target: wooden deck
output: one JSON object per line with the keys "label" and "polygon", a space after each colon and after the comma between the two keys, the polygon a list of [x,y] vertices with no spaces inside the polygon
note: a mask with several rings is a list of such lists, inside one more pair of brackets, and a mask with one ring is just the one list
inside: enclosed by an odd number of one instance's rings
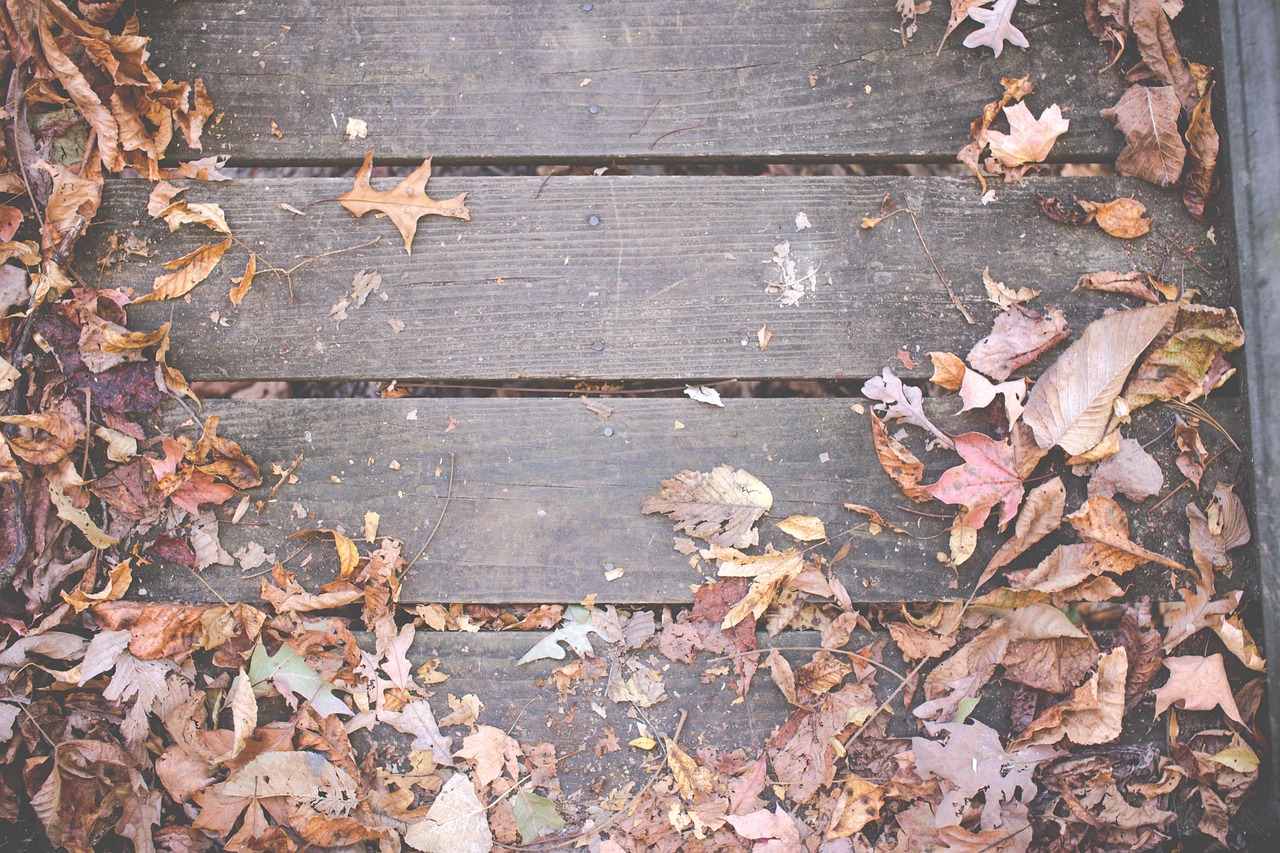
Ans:
{"label": "wooden deck", "polygon": [[[843,388],[893,367],[900,377],[926,379],[929,349],[963,353],[991,329],[982,269],[1014,285],[1039,289],[1076,332],[1122,302],[1073,289],[1081,274],[1102,270],[1159,269],[1208,304],[1240,306],[1243,274],[1250,293],[1275,288],[1275,238],[1215,223],[1213,239],[1183,211],[1179,195],[1126,177],[1038,178],[1003,186],[985,203],[974,179],[928,177],[733,177],[727,176],[433,177],[435,198],[467,192],[472,222],[459,227],[426,219],[409,256],[386,220],[355,220],[334,201],[350,178],[266,177],[189,187],[189,200],[218,202],[239,241],[283,269],[310,257],[383,239],[309,264],[291,282],[261,273],[248,298],[233,308],[222,271],[181,300],[130,308],[137,329],[173,321],[171,362],[191,380],[655,383],[674,386],[727,379],[844,382]],[[1113,104],[1124,89],[1073,0],[1022,5],[1035,50],[934,52],[946,20],[945,8],[921,19],[920,33],[905,50],[892,3],[630,0],[626,4],[286,0],[145,5],[153,61],[202,77],[222,112],[204,151],[266,169],[318,164],[356,166],[370,146],[379,164],[656,164],[697,172],[706,163],[950,163],[1003,76],[1031,76],[1036,109],[1063,103],[1071,125],[1052,158],[1070,164],[1112,162],[1123,142],[1098,110]],[[844,503],[873,506],[920,538],[858,530],[836,571],[857,606],[964,597],[998,543],[984,537],[977,555],[957,573],[938,560],[947,522],[897,509],[908,503],[879,469],[862,399],[842,397],[727,400],[723,411],[684,398],[608,399],[616,413],[601,422],[575,396],[207,401],[265,472],[302,456],[297,483],[279,488],[263,513],[223,527],[223,544],[231,551],[256,542],[280,558],[304,548],[299,578],[311,588],[334,577],[329,551],[283,538],[303,528],[344,528],[353,537],[369,510],[380,514],[380,534],[405,540],[411,555],[437,524],[457,464],[448,513],[425,556],[404,579],[402,602],[476,605],[596,602],[662,610],[691,604],[701,576],[673,547],[669,521],[640,513],[640,500],[681,469],[708,470],[721,462],[759,476],[774,491],[760,543],[784,541],[772,523],[791,514],[818,515],[831,527],[858,524]],[[448,693],[479,694],[488,706],[486,722],[554,743],[566,761],[563,781],[586,800],[598,777],[644,779],[636,757],[598,756],[591,749],[602,725],[631,738],[637,723],[615,711],[598,717],[590,691],[566,698],[545,682],[546,662],[516,671],[517,658],[538,639],[526,632],[425,634],[415,641],[410,660],[439,657]],[[102,286],[147,290],[161,263],[209,242],[197,232],[131,220],[144,206],[150,183],[109,182],[100,218],[79,246],[80,274]],[[766,677],[745,704],[695,669],[672,664],[666,687],[690,711],[690,741],[756,748],[787,715],[787,704]],[[1275,474],[1274,391],[1255,380],[1273,355],[1276,295],[1244,298],[1243,313],[1256,347],[1246,377],[1215,393],[1207,408],[1243,448],[1252,407],[1258,470]],[[1132,242],[1052,222],[1040,213],[1035,194],[1100,200],[1130,194],[1146,204],[1160,231]],[[200,582],[162,559],[135,584],[135,597],[155,601],[256,600],[260,581],[236,567],[212,566]],[[1270,645],[1276,654],[1275,477],[1253,478],[1251,459],[1205,429],[1221,454],[1203,479],[1257,487]],[[1233,140],[1266,139],[1275,115],[1241,125],[1239,94],[1229,103],[1237,221],[1268,214],[1275,221],[1275,183],[1240,186],[1241,168],[1276,161]],[[1138,541],[1187,563],[1186,490],[1151,512],[1122,499]],[[1191,3],[1176,23],[1184,53],[1220,67],[1217,5]],[[858,223],[886,198],[917,210],[937,267],[977,322],[968,324],[945,291],[906,216],[865,231]],[[795,306],[766,291],[776,245],[786,243],[801,267],[813,267],[814,285]],[[151,258],[95,267],[113,234],[126,230],[150,242]],[[360,270],[378,270],[385,297],[331,316]],[[1259,598],[1259,552],[1239,551],[1235,572],[1221,587]],[[1129,434],[1147,444],[1173,426],[1173,411],[1142,410]],[[1172,597],[1166,571],[1127,577],[1129,599]],[[959,416],[957,400],[929,401],[944,429],[983,423]],[[197,429],[186,410],[170,405],[156,425]],[[760,646],[815,644],[814,636],[791,631]],[[369,139],[342,137],[347,117],[368,121]],[[999,695],[977,717],[1008,728]],[[239,276],[248,253],[237,247],[222,264]],[[1162,440],[1151,447],[1167,473],[1173,450]],[[763,325],[773,340],[762,352],[755,335]],[[1127,738],[1163,739],[1163,726]],[[673,704],[654,721],[674,727]]]}

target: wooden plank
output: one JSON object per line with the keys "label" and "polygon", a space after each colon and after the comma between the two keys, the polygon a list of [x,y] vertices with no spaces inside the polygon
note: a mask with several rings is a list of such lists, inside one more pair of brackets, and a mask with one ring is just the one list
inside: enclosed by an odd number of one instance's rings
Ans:
{"label": "wooden plank", "polygon": [[[1231,0],[1222,4],[1225,91],[1227,98],[1231,177],[1244,322],[1247,331],[1246,354],[1252,380],[1248,383],[1255,463],[1255,541],[1260,555],[1262,598],[1268,656],[1273,662],[1280,653],[1280,391],[1277,387],[1277,362],[1280,352],[1276,331],[1280,326],[1280,153],[1275,145],[1280,136],[1280,8],[1264,0]],[[1280,743],[1280,682],[1270,680],[1272,743]],[[1272,779],[1280,778],[1280,750],[1272,749]]]}
{"label": "wooden plank", "polygon": [[[442,513],[453,453],[456,463],[453,498],[425,557],[406,574],[404,602],[574,603],[594,594],[600,603],[648,604],[688,603],[704,572],[672,549],[673,527],[666,517],[642,515],[640,501],[683,468],[706,471],[722,463],[749,471],[771,488],[775,503],[759,525],[762,545],[795,546],[774,524],[789,515],[817,515],[834,538],[815,552],[832,558],[847,536],[852,550],[834,569],[856,601],[929,601],[967,593],[1002,538],[988,531],[976,556],[957,573],[939,562],[949,518],[919,518],[896,507],[913,505],[894,488],[875,460],[865,401],[842,399],[738,399],[719,409],[685,399],[608,399],[616,412],[603,423],[578,400],[511,398],[394,400],[305,400],[209,401],[205,412],[224,416],[220,433],[240,442],[266,471],[304,454],[296,485],[283,486],[262,516],[249,512],[244,521],[268,526],[221,525],[223,546],[233,553],[255,541],[287,563],[312,590],[337,576],[332,542],[299,543],[283,537],[303,528],[340,528],[359,539],[366,511],[380,513],[379,535],[401,538],[410,557],[420,549]],[[135,587],[150,600],[258,600],[260,567],[247,576],[237,567],[211,566],[198,581],[188,569],[161,563],[140,573]],[[1185,562],[1185,502],[1194,490],[1185,489],[1157,509],[1131,512],[1134,539]],[[1173,425],[1173,410],[1154,405],[1138,412],[1131,435],[1151,444],[1165,471],[1174,472],[1171,437],[1157,438]],[[922,538],[869,532],[864,519],[843,509],[844,502],[869,505]],[[1134,595],[1171,596],[1167,569],[1152,566],[1127,576]],[[956,400],[929,400],[928,407],[943,428],[958,432],[980,427],[971,415],[955,419]],[[1228,448],[1203,483],[1240,481],[1240,456]],[[946,452],[925,453],[918,436],[911,436],[931,481],[959,459]],[[1242,441],[1241,401],[1222,399],[1211,410]],[[1243,557],[1231,583],[1248,583],[1251,563]],[[175,406],[162,428],[170,429],[189,417]],[[1227,443],[1206,428],[1205,439],[1214,453]],[[606,563],[625,572],[612,582],[605,579]],[[1083,491],[1073,483],[1069,506],[1078,506]],[[945,515],[949,507],[933,503],[921,509]],[[1037,560],[1050,550],[1047,543],[1026,559]],[[1177,484],[1168,472],[1167,491]]]}
{"label": "wooden plank", "polygon": [[[998,96],[1000,76],[1031,76],[1040,88],[1030,104],[1038,110],[1056,102],[1064,106],[1073,128],[1054,150],[1055,158],[1100,162],[1114,158],[1122,141],[1098,112],[1115,103],[1124,88],[1118,69],[1107,69],[1108,53],[1088,32],[1079,0],[1053,0],[1020,6],[1013,20],[1033,43],[1027,52],[1010,47],[996,60],[987,49],[966,50],[960,41],[975,25],[965,24],[935,57],[947,17],[945,8],[922,17],[918,36],[904,50],[893,4],[866,0],[782,4],[760,0],[630,0],[626,3],[448,2],[313,0],[304,11],[288,0],[211,0],[197,4],[141,3],[141,31],[152,37],[153,65],[185,79],[202,75],[224,119],[212,130],[205,152],[229,154],[246,163],[353,162],[373,145],[389,160],[410,162],[434,153],[443,162],[578,161],[704,159],[952,160],[984,104]],[[1211,38],[1197,39],[1212,5],[1191,3],[1176,22],[1185,55],[1213,66],[1218,62]],[[348,116],[368,121],[369,140],[344,141]],[[273,120],[284,137],[271,134]]]}
{"label": "wooden plank", "polygon": [[[1117,299],[1072,289],[1084,272],[1141,267],[1200,290],[1213,305],[1234,303],[1234,280],[1224,253],[1183,210],[1176,194],[1126,178],[1046,179],[993,188],[997,198],[984,206],[976,182],[939,178],[777,178],[583,177],[442,179],[428,187],[440,198],[466,190],[474,221],[424,219],[411,257],[387,220],[357,220],[335,203],[314,204],[302,218],[281,208],[337,197],[350,181],[310,179],[192,185],[190,198],[222,204],[239,242],[212,277],[183,300],[129,309],[134,327],[151,328],[173,319],[173,362],[191,379],[525,379],[854,378],[877,374],[904,347],[927,366],[923,352],[944,347],[962,353],[990,330],[995,307],[988,302],[980,273],[987,266],[999,280],[1044,291],[1038,303],[1062,307],[1075,330],[1119,304]],[[213,239],[207,230],[191,225],[172,235],[162,223],[134,225],[145,208],[145,183],[111,182],[102,214],[80,246],[81,276],[105,286],[148,292],[161,264]],[[1147,204],[1161,233],[1125,242],[1096,229],[1059,225],[1039,214],[1035,192],[1102,200],[1130,194]],[[977,322],[970,326],[950,302],[906,215],[886,220],[872,231],[858,227],[862,216],[877,212],[887,195],[920,211],[920,226],[934,258]],[[815,268],[814,289],[788,308],[765,285],[778,279],[773,247],[787,241],[800,276]],[[100,274],[92,265],[120,230],[152,241],[150,261],[129,260]],[[381,292],[340,322],[330,315],[364,268],[382,274]],[[228,301],[229,278],[241,276],[248,254],[245,245],[260,252],[258,281],[238,309]],[[285,269],[307,257],[363,244],[381,236],[377,245],[321,258],[293,273],[293,303],[284,282],[265,272],[265,261]],[[1220,278],[1213,281],[1171,245],[1171,237]],[[774,335],[766,352],[757,348],[757,331],[766,324]],[[804,212],[813,226],[797,232],[796,214]],[[405,323],[404,332],[392,333],[391,320]]]}

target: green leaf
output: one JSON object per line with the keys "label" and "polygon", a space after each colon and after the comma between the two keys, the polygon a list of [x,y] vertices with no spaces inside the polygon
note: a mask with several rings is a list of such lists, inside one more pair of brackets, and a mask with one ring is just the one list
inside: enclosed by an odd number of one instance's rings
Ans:
{"label": "green leaf", "polygon": [[565,821],[557,814],[554,803],[551,799],[521,790],[513,799],[513,813],[515,822],[524,844],[530,844],[545,831],[553,832],[565,826]]}
{"label": "green leaf", "polygon": [[276,655],[267,655],[264,645],[258,644],[251,659],[248,674],[256,695],[266,695],[271,692],[265,683],[270,682],[291,704],[296,706],[295,694],[311,704],[314,709],[323,716],[336,715],[351,715],[352,711],[333,692],[335,687],[324,679],[301,657],[286,644],[282,644]]}
{"label": "green leaf", "polygon": [[979,701],[977,697],[964,697],[959,701],[955,717],[952,722],[958,724],[964,723],[972,712],[976,707]]}

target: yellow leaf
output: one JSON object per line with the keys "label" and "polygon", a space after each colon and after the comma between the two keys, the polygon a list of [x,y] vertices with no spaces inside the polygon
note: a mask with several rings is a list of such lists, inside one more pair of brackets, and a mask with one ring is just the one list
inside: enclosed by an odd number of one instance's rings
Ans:
{"label": "yellow leaf", "polygon": [[629,745],[647,751],[653,750],[657,746],[657,742],[653,738],[642,736],[633,739],[627,743]]}
{"label": "yellow leaf", "polygon": [[69,594],[65,591],[61,593],[64,600],[78,613],[100,602],[115,601],[121,599],[127,591],[132,580],[131,560],[124,560],[110,571],[108,585],[102,590],[96,593],[87,593],[82,588],[78,587]]}
{"label": "yellow leaf", "polygon": [[1214,755],[1208,756],[1211,760],[1238,772],[1245,773],[1250,773],[1258,769],[1260,762],[1258,757],[1247,745],[1241,744],[1224,749]]}
{"label": "yellow leaf", "polygon": [[244,275],[238,279],[232,279],[235,285],[230,292],[230,300],[235,305],[239,305],[251,287],[256,273],[256,253],[251,252]]}

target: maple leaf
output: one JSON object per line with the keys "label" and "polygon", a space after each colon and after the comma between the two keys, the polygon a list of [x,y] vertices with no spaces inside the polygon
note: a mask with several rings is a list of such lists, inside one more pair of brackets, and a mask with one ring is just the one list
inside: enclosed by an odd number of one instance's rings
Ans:
{"label": "maple leaf", "polygon": [[1011,167],[1044,162],[1057,139],[1069,129],[1069,121],[1063,118],[1060,108],[1056,103],[1043,111],[1039,119],[1035,119],[1023,101],[1003,109],[1010,126],[1010,134],[992,130],[988,132],[988,142],[992,156],[1005,166]]}
{"label": "maple leaf", "polygon": [[1016,471],[1013,448],[1008,442],[997,442],[980,433],[966,433],[955,438],[955,449],[966,462],[945,472],[937,483],[925,487],[934,497],[946,503],[967,507],[968,511],[961,523],[968,528],[979,529],[983,526],[990,512],[997,504],[1001,505],[1000,524],[1001,529],[1014,518],[1024,493],[1023,481]]}
{"label": "maple leaf", "polygon": [[1068,337],[1069,331],[1065,317],[1059,309],[1050,308],[1043,316],[1021,305],[1013,305],[995,319],[992,332],[975,344],[965,359],[975,369],[999,382],[1003,382],[1018,368],[1030,363]]}
{"label": "maple leaf", "polygon": [[963,43],[968,49],[986,45],[992,49],[996,57],[1000,56],[1006,41],[1018,47],[1027,48],[1029,43],[1024,34],[1011,24],[1011,16],[1019,0],[997,0],[993,8],[987,9],[977,5],[968,10],[968,16],[982,25],[982,28],[968,35]]}
{"label": "maple leaf", "polygon": [[1136,360],[1178,310],[1177,302],[1112,313],[1092,322],[1084,332],[1035,383],[1029,395],[1023,419],[1032,429],[1040,448],[1059,446],[1072,455],[1085,453],[1103,438],[1112,415],[1112,406]]}
{"label": "maple leaf", "polygon": [[927,732],[936,739],[940,734],[948,736],[946,744],[920,737],[912,738],[915,768],[922,778],[936,777],[947,783],[942,801],[936,809],[936,826],[959,825],[970,802],[981,793],[986,792],[979,823],[985,829],[1001,826],[1001,804],[1014,801],[1031,803],[1038,791],[1031,777],[1039,764],[1060,754],[1056,749],[1043,746],[1007,751],[1002,747],[997,731],[982,723],[975,721],[967,724],[944,723],[926,723]]}
{"label": "maple leaf", "polygon": [[1166,683],[1155,691],[1155,713],[1158,717],[1171,705],[1194,711],[1209,711],[1220,706],[1228,717],[1242,725],[1246,725],[1238,709],[1227,678],[1222,655],[1216,654],[1205,657],[1199,656],[1165,657],[1164,664],[1170,674]]}
{"label": "maple leaf", "polygon": [[1116,161],[1116,170],[1122,174],[1137,177],[1162,186],[1169,186],[1179,180],[1186,157],[1186,149],[1177,127],[1181,106],[1179,98],[1172,86],[1151,87],[1143,85],[1135,85],[1128,88],[1115,106],[1101,111],[1102,117],[1110,121],[1124,135],[1126,144]]}
{"label": "maple leaf", "polygon": [[886,367],[881,376],[871,378],[863,385],[861,392],[864,396],[883,404],[885,420],[899,420],[924,429],[933,434],[938,442],[949,448],[954,446],[952,438],[932,424],[923,410],[923,392],[918,388],[907,386]]}
{"label": "maple leaf", "polygon": [[379,191],[372,189],[370,182],[374,152],[370,150],[356,175],[353,188],[338,198],[342,205],[358,217],[375,210],[385,214],[403,236],[406,253],[410,254],[419,219],[427,215],[445,216],[470,221],[470,214],[464,203],[467,193],[462,193],[449,200],[433,200],[426,195],[426,184],[431,174],[431,158],[427,158],[422,164],[390,191]]}
{"label": "maple leaf", "polygon": [[773,497],[768,487],[748,472],[722,465],[707,473],[684,470],[673,479],[661,481],[662,490],[643,499],[640,509],[647,514],[659,513],[672,517],[677,529],[696,537],[709,540],[712,544],[739,549],[758,544],[758,534],[753,525],[772,507]]}
{"label": "maple leaf", "polygon": [[501,729],[491,726],[479,725],[474,733],[464,738],[463,747],[454,755],[473,762],[475,766],[475,779],[479,786],[483,789],[501,776],[504,766],[512,779],[517,780],[521,777],[519,760],[523,752],[518,742]]}

